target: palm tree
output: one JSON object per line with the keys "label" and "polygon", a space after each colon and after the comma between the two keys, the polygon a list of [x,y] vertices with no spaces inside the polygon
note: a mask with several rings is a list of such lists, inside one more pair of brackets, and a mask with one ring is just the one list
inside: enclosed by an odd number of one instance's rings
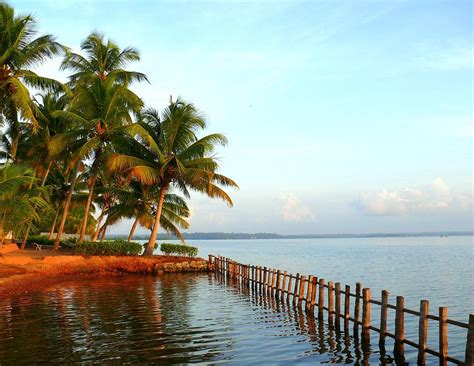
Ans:
{"label": "palm tree", "polygon": [[222,134],[212,134],[198,139],[196,134],[205,128],[206,122],[194,105],[185,102],[179,99],[174,102],[171,98],[169,106],[163,111],[161,118],[156,110],[147,110],[144,114],[144,120],[140,123],[147,131],[151,138],[145,148],[139,146],[135,143],[137,155],[112,154],[108,162],[108,168],[112,171],[119,171],[124,173],[129,180],[134,179],[144,185],[159,185],[159,193],[156,199],[156,212],[149,241],[144,254],[152,256],[161,219],[164,199],[168,191],[172,186],[189,198],[189,189],[204,193],[212,198],[221,198],[232,206],[232,201],[229,196],[220,186],[239,187],[233,180],[217,173],[219,167],[217,159],[211,154],[217,144],[224,145],[228,142]]}
{"label": "palm tree", "polygon": [[132,124],[132,114],[138,114],[142,106],[142,101],[138,96],[128,89],[128,85],[134,81],[146,80],[145,75],[137,72],[124,70],[123,67],[129,62],[139,60],[139,54],[135,49],[128,47],[122,50],[110,40],[106,44],[103,35],[93,32],[81,45],[81,49],[86,53],[86,57],[73,53],[67,53],[61,68],[73,70],[69,83],[74,89],[74,96],[71,102],[70,110],[56,114],[78,125],[77,129],[71,133],[63,136],[62,143],[70,143],[72,139],[79,139],[80,143],[78,153],[80,159],[87,158],[91,160],[89,187],[89,195],[85,208],[85,214],[80,233],[79,242],[83,242],[88,219],[88,213],[93,200],[94,190],[97,180],[98,171],[110,149],[127,133],[134,133],[139,126],[126,126]]}
{"label": "palm tree", "polygon": [[[131,181],[127,190],[121,190],[118,196],[118,202],[107,211],[109,222],[117,222],[123,218],[135,219],[129,233],[128,241],[131,241],[138,226],[140,225],[151,230],[153,225],[155,213],[157,208],[155,202],[156,202],[160,191],[158,186],[145,186],[136,181]],[[184,238],[178,228],[188,228],[189,224],[186,220],[190,215],[190,211],[185,201],[182,197],[171,193],[167,193],[164,200],[160,222],[160,224],[168,233],[172,233],[182,241],[184,242]]]}
{"label": "palm tree", "polygon": [[[35,110],[35,114],[40,127],[36,134],[32,134],[24,133],[20,142],[16,160],[22,160],[26,163],[31,164],[34,168],[37,176],[42,177],[41,187],[45,185],[48,176],[58,156],[52,156],[48,151],[48,147],[52,136],[65,131],[69,127],[57,118],[53,117],[52,114],[55,111],[65,109],[68,97],[55,93],[48,93],[40,96],[40,100],[35,99],[34,102],[37,106]],[[21,249],[25,247],[30,231],[31,223],[26,230]]]}
{"label": "palm tree", "polygon": [[98,172],[113,147],[125,139],[127,135],[133,135],[140,131],[141,127],[132,121],[132,113],[138,113],[142,105],[141,99],[125,87],[115,84],[112,79],[108,79],[103,82],[97,79],[95,83],[89,87],[80,89],[71,102],[70,110],[64,111],[57,111],[53,115],[61,118],[75,127],[70,131],[53,137],[51,147],[55,151],[60,151],[67,148],[76,155],[78,160],[86,159],[90,161],[89,197],[86,203],[84,220],[79,241],[83,240],[87,223],[88,214],[93,198]]}
{"label": "palm tree", "polygon": [[141,60],[139,53],[134,47],[127,47],[122,50],[111,40],[105,42],[103,33],[92,32],[81,44],[81,50],[86,53],[86,57],[76,53],[68,52],[61,66],[61,70],[70,70],[74,73],[68,77],[71,88],[80,85],[88,85],[95,82],[96,76],[104,82],[107,78],[114,79],[118,84],[126,86],[135,81],[148,81],[145,75],[138,72],[125,70],[124,68],[128,63]]}
{"label": "palm tree", "polygon": [[12,138],[12,152],[15,157],[18,142],[19,130],[18,111],[24,120],[31,122],[34,129],[39,127],[34,111],[35,107],[32,103],[27,86],[58,91],[62,89],[62,84],[54,80],[39,76],[31,70],[31,66],[37,66],[66,49],[56,42],[54,37],[48,34],[35,38],[37,32],[35,28],[35,19],[30,15],[15,15],[14,9],[1,1],[0,9],[0,121],[6,120],[10,125],[9,131]]}
{"label": "palm tree", "polygon": [[34,173],[32,169],[24,165],[16,164],[6,164],[0,168],[0,224],[1,244],[4,240],[7,234],[11,232],[14,237],[24,234],[25,227],[31,222],[36,223],[40,221],[40,213],[48,207],[48,203],[46,199],[48,191],[46,187],[34,187],[33,184],[37,183],[38,179],[34,177]]}

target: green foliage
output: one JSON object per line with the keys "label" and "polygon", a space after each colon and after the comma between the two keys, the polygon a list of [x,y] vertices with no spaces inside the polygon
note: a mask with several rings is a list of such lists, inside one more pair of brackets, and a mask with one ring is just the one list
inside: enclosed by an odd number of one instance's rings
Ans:
{"label": "green foliage", "polygon": [[0,235],[5,236],[10,232],[16,237],[23,235],[28,225],[34,225],[39,222],[42,214],[49,206],[47,199],[48,191],[46,187],[37,187],[38,179],[34,177],[33,171],[25,165],[19,165],[7,164],[0,167]]}
{"label": "green foliage", "polygon": [[31,102],[31,98],[27,86],[38,88],[44,90],[59,91],[63,86],[57,81],[39,76],[29,69],[33,66],[39,66],[45,61],[65,50],[63,46],[57,43],[54,36],[47,34],[39,36],[36,29],[36,21],[32,15],[17,15],[11,6],[2,1],[0,5],[0,111],[0,117],[5,117],[9,125],[9,131],[14,134],[19,133],[18,115],[31,122],[34,128],[38,129],[38,122],[34,114],[35,107]]}
{"label": "green foliage", "polygon": [[32,244],[35,243],[41,245],[51,245],[51,247],[54,243],[54,241],[53,239],[49,240],[46,236],[33,235],[29,237],[27,241],[28,244]]}
{"label": "green foliage", "polygon": [[140,243],[134,242],[129,242],[125,240],[113,240],[115,241],[93,242],[89,242],[77,243],[75,247],[75,254],[88,255],[116,256],[134,256],[138,255],[143,251],[143,247]]}
{"label": "green foliage", "polygon": [[[152,254],[158,228],[171,232],[184,242],[180,229],[187,229],[190,212],[185,200],[173,192],[182,192],[185,198],[190,198],[189,189],[201,192],[212,198],[220,198],[232,206],[232,201],[223,187],[238,187],[234,181],[218,173],[219,166],[214,149],[219,145],[226,145],[227,140],[221,133],[198,137],[207,124],[201,112],[192,104],[179,99],[171,102],[161,113],[151,108],[145,109],[142,99],[129,88],[133,82],[149,81],[143,73],[127,70],[129,64],[140,60],[139,52],[133,47],[122,48],[96,31],[90,35],[80,44],[80,54],[58,43],[53,35],[39,35],[36,30],[36,20],[30,15],[18,15],[11,6],[0,0],[0,164],[0,214],[0,237],[12,234],[14,238],[27,240],[29,234],[47,231],[58,232],[55,250],[62,232],[79,233],[79,242],[87,232],[95,239],[106,234],[107,227],[124,218],[135,219],[130,235],[131,238],[138,225],[153,230],[145,254]],[[110,255],[137,255],[144,249],[139,244],[117,241],[101,243],[84,243],[76,248],[76,253]],[[66,84],[38,75],[31,69],[60,54],[65,54],[60,69],[71,73]],[[197,248],[178,245],[169,253],[196,256]],[[43,245],[52,244],[46,238],[37,236],[28,241]],[[30,98],[30,87],[46,93],[37,98]],[[100,215],[93,215],[94,208],[100,208]],[[66,240],[60,244],[68,245]]]}
{"label": "green foliage", "polygon": [[160,250],[166,255],[178,255],[183,256],[194,257],[196,256],[198,252],[198,248],[182,244],[181,244],[162,243],[160,246]]}

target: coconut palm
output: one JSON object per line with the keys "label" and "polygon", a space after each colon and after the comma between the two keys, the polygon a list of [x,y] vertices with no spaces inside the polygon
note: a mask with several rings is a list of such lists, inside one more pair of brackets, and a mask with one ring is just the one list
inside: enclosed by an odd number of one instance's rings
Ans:
{"label": "coconut palm", "polygon": [[171,187],[189,197],[189,189],[194,190],[205,194],[212,198],[221,198],[232,206],[232,201],[229,196],[220,186],[238,187],[234,181],[227,177],[217,173],[219,167],[217,159],[211,155],[217,145],[225,145],[228,141],[222,134],[212,134],[198,139],[197,134],[206,127],[206,120],[194,106],[179,99],[174,102],[171,98],[169,106],[165,109],[160,117],[156,110],[146,110],[142,124],[151,138],[145,148],[138,146],[134,155],[118,154],[112,154],[108,162],[108,168],[112,171],[119,171],[124,173],[129,180],[134,179],[146,186],[159,185],[159,193],[156,199],[156,212],[149,241],[144,254],[149,255],[153,254],[165,197]]}
{"label": "coconut palm", "polygon": [[81,140],[79,155],[81,159],[88,158],[92,161],[90,169],[89,190],[89,197],[86,203],[84,219],[80,233],[79,242],[83,242],[88,219],[88,213],[93,200],[94,190],[97,180],[98,171],[110,149],[123,135],[136,129],[124,126],[132,124],[132,113],[137,114],[142,107],[142,101],[138,96],[128,89],[128,85],[134,81],[146,80],[145,75],[134,71],[129,71],[122,69],[130,62],[140,60],[138,51],[130,47],[122,50],[110,40],[106,43],[103,35],[94,32],[82,43],[81,48],[86,56],[74,53],[68,53],[62,64],[62,69],[68,69],[74,72],[70,77],[70,85],[73,89],[74,95],[70,106],[70,110],[61,114],[63,118],[76,123],[78,127],[72,134],[63,136],[62,143],[70,143],[72,138]]}
{"label": "coconut palm", "polygon": [[48,191],[46,187],[35,187],[38,181],[34,176],[34,171],[30,168],[24,165],[16,164],[6,164],[0,168],[0,224],[1,244],[8,233],[12,233],[14,237],[23,234],[26,227],[31,222],[36,223],[40,221],[40,213],[48,207],[48,203],[46,199]]}
{"label": "coconut palm", "polygon": [[38,66],[48,59],[66,49],[55,41],[54,37],[48,34],[36,37],[36,20],[30,15],[16,15],[13,8],[0,1],[0,122],[9,122],[9,130],[12,140],[12,155],[15,156],[19,133],[18,111],[23,120],[31,122],[34,129],[39,127],[34,111],[34,107],[27,86],[58,91],[62,89],[61,83],[51,79],[39,76],[30,69],[34,66]]}
{"label": "coconut palm", "polygon": [[69,70],[73,72],[69,77],[70,86],[75,87],[78,85],[88,85],[95,82],[97,76],[100,80],[113,79],[120,85],[127,85],[135,81],[148,81],[145,75],[138,72],[125,70],[124,68],[128,63],[141,60],[139,53],[134,47],[127,47],[122,50],[111,40],[105,42],[104,35],[95,31],[87,37],[81,44],[81,49],[86,56],[76,53],[68,52],[61,65],[61,70]]}
{"label": "coconut palm", "polygon": [[[67,130],[68,126],[58,119],[52,116],[52,112],[66,108],[67,96],[54,93],[46,93],[33,101],[37,106],[35,111],[40,127],[36,134],[25,133],[21,135],[20,143],[16,159],[32,165],[35,170],[35,176],[41,177],[42,182],[41,186],[45,185],[47,177],[57,160],[59,156],[54,156],[49,153],[48,147],[52,136]],[[30,231],[31,223],[26,230],[21,249],[25,247]],[[56,169],[60,168],[57,164]]]}
{"label": "coconut palm", "polygon": [[[141,127],[132,121],[132,114],[138,112],[142,106],[142,100],[127,88],[116,84],[111,78],[104,81],[97,80],[89,87],[78,90],[70,105],[70,110],[64,111],[58,111],[53,115],[61,118],[75,127],[70,131],[53,137],[51,147],[52,151],[60,151],[67,148],[76,155],[79,160],[87,159],[90,163],[89,196],[86,203],[84,220],[79,241],[83,240],[87,223],[88,213],[92,202],[99,169],[104,163],[106,157],[114,146],[122,141],[128,136],[132,136],[141,130]],[[59,242],[59,235],[57,240]]]}
{"label": "coconut palm", "polygon": [[[151,230],[153,225],[153,219],[157,209],[156,202],[160,191],[158,186],[145,186],[136,181],[131,181],[127,190],[122,190],[118,195],[118,203],[111,207],[108,211],[109,222],[117,222],[123,218],[134,219],[127,241],[131,241],[138,226],[140,225]],[[189,224],[185,219],[190,216],[190,211],[185,201],[182,197],[171,193],[167,193],[164,200],[160,222],[160,224],[168,233],[172,233],[182,241],[184,242],[184,238],[178,228],[188,228]]]}

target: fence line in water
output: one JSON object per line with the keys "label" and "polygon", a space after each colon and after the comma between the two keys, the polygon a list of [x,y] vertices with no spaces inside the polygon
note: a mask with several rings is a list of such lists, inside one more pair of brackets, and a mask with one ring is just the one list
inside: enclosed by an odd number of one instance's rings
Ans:
{"label": "fence line in water", "polygon": [[[265,267],[239,263],[225,257],[209,255],[209,270],[219,272],[229,278],[233,278],[249,286],[250,284],[261,292],[265,291],[280,300],[290,302],[291,297],[293,305],[302,308],[304,303],[305,310],[313,314],[318,309],[318,317],[322,317],[323,310],[328,312],[330,326],[335,322],[337,328],[343,318],[345,328],[349,327],[349,321],[353,322],[355,327],[362,326],[362,339],[369,337],[370,329],[379,332],[379,345],[384,345],[386,336],[395,339],[394,353],[396,358],[403,359],[405,343],[418,349],[418,364],[425,364],[427,353],[437,356],[441,365],[445,365],[449,362],[460,365],[474,366],[474,314],[469,314],[469,324],[449,319],[447,307],[439,307],[438,316],[429,314],[429,300],[420,300],[420,311],[404,308],[404,296],[396,296],[396,306],[388,303],[388,291],[382,290],[380,301],[371,299],[370,288],[362,288],[361,283],[356,283],[355,294],[350,292],[350,286],[346,285],[343,291],[339,282],[334,284],[331,280],[326,284],[325,280],[312,275],[288,274],[288,272]],[[448,324],[467,329],[466,349],[464,362],[448,355]],[[405,338],[404,323],[404,313],[419,316],[418,343]],[[428,319],[437,321],[439,330],[439,351],[433,350],[427,347],[428,331]],[[380,324],[379,328],[371,324],[371,303],[380,306]],[[388,309],[395,309],[395,332],[391,333],[387,331]],[[353,315],[350,312],[350,297],[355,298]],[[344,298],[344,308],[342,308],[342,294]],[[327,301],[324,300],[327,288]]]}

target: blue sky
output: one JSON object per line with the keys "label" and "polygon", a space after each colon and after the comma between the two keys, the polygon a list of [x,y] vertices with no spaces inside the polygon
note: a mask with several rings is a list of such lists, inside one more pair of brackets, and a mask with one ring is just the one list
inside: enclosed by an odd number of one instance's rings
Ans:
{"label": "blue sky", "polygon": [[[288,233],[404,232],[448,230],[472,230],[473,220],[473,45],[472,2],[459,0],[437,1],[261,1],[257,2],[201,1],[19,1],[10,2],[18,11],[36,14],[41,31],[56,34],[59,41],[77,50],[80,43],[92,30],[100,30],[123,47],[133,45],[141,51],[142,61],[130,68],[148,74],[151,85],[140,84],[132,87],[148,104],[161,109],[171,95],[181,97],[196,104],[209,119],[209,132],[224,132],[230,140],[229,146],[219,151],[223,173],[235,179],[242,189],[232,192],[235,207],[194,194],[190,203],[192,208],[191,231],[277,232]],[[57,70],[59,59],[40,68],[43,74],[64,78]],[[117,233],[126,233],[130,223],[124,222],[113,229]]]}

